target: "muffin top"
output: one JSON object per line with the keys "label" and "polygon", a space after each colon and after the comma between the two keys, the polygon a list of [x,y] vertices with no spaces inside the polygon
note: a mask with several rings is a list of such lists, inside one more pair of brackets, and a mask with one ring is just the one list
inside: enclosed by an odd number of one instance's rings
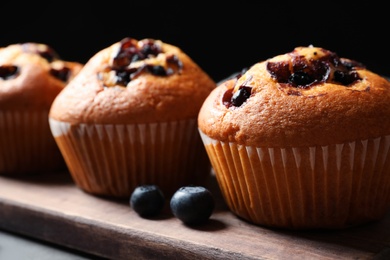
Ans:
{"label": "muffin top", "polygon": [[146,39],[138,40],[128,37],[101,50],[97,53],[87,62],[82,70],[56,98],[50,111],[50,118],[75,124],[82,123],[102,123],[115,124],[144,123],[190,119],[196,119],[200,108],[204,100],[212,90],[216,87],[216,83],[186,54],[180,48],[156,39]]}
{"label": "muffin top", "polygon": [[5,110],[10,109],[14,110],[33,109],[43,109],[49,111],[52,102],[56,96],[75,75],[79,72],[83,65],[77,62],[67,61],[62,60],[56,52],[46,44],[31,42],[13,44],[0,48],[0,109]]}
{"label": "muffin top", "polygon": [[323,48],[309,46],[295,48],[292,52],[280,55],[257,63],[233,77],[227,79],[218,85],[207,98],[201,108],[198,118],[198,126],[201,131],[211,138],[225,142],[234,142],[245,145],[260,147],[286,147],[326,145],[368,139],[390,134],[390,83],[388,79],[365,68],[363,64],[347,58],[341,58],[335,53]]}

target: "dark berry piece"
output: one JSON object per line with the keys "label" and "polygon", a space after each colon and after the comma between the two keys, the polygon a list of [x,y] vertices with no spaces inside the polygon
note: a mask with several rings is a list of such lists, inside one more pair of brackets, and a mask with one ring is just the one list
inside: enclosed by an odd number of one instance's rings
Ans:
{"label": "dark berry piece", "polygon": [[67,67],[64,67],[60,69],[53,69],[53,67],[50,71],[50,74],[62,81],[65,82],[67,82],[71,73],[71,69]]}
{"label": "dark berry piece", "polygon": [[[172,55],[167,57],[167,62],[171,65],[176,66],[178,71],[180,72],[183,68],[183,64],[179,58],[175,55]],[[167,73],[168,75],[171,73]],[[172,71],[173,73],[173,70]]]}
{"label": "dark berry piece", "polygon": [[9,65],[4,65],[0,66],[0,78],[6,80],[16,76],[17,72],[18,72],[18,68],[17,66]]}
{"label": "dark berry piece", "polygon": [[49,62],[53,62],[54,60],[59,59],[59,56],[58,55],[53,49],[49,48],[47,50],[39,52],[38,54]]}
{"label": "dark berry piece", "polygon": [[289,80],[288,80],[290,84],[292,84],[295,86],[305,86],[310,84],[314,82],[314,79],[307,73],[302,71],[298,71],[290,75]]}
{"label": "dark berry piece", "polygon": [[131,61],[130,63],[145,59],[143,55],[140,54],[142,53],[136,53],[132,56]]}
{"label": "dark berry piece", "polygon": [[159,65],[155,65],[153,66],[149,65],[148,67],[147,65],[147,70],[154,75],[161,76],[165,76],[167,75],[166,71],[164,67]]}
{"label": "dark berry piece", "polygon": [[135,72],[134,71],[126,70],[118,70],[116,73],[116,83],[119,84],[126,86],[131,80],[131,73]]}
{"label": "dark berry piece", "polygon": [[237,92],[233,94],[232,99],[232,104],[237,107],[240,106],[250,97],[251,93],[251,87],[241,86]]}
{"label": "dark berry piece", "polygon": [[[306,89],[325,82],[333,82],[347,86],[360,79],[360,78],[356,70],[358,68],[364,68],[364,65],[355,61],[341,58],[335,53],[322,49],[323,56],[318,58],[318,60],[308,59],[305,57],[294,51],[289,54],[292,59],[289,61],[267,62],[267,69],[271,76],[273,78],[279,83],[286,83],[295,88]],[[333,77],[331,77],[331,71],[333,67],[335,71]],[[318,53],[314,51],[313,56],[318,55]],[[295,91],[289,91],[289,93],[299,93]]]}
{"label": "dark berry piece", "polygon": [[113,69],[116,69],[128,66],[131,62],[134,57],[133,56],[123,52],[124,53],[118,53],[113,59]]}
{"label": "dark berry piece", "polygon": [[280,83],[287,83],[290,76],[291,75],[289,63],[287,62],[267,62],[267,70],[270,74],[270,75]]}
{"label": "dark berry piece", "polygon": [[170,201],[170,207],[173,214],[176,217],[184,223],[188,225],[194,225],[203,223],[207,221],[211,215],[214,209],[215,205],[214,197],[210,191],[204,187],[200,186],[185,186],[180,188],[175,192]]}
{"label": "dark berry piece", "polygon": [[233,89],[227,89],[224,94],[222,98],[222,101],[225,106],[229,108],[230,107],[232,106],[232,99],[233,93]]}
{"label": "dark berry piece", "polygon": [[334,80],[344,85],[348,85],[359,79],[359,76],[357,72],[355,71],[347,72],[336,70],[334,74]]}
{"label": "dark berry piece", "polygon": [[151,217],[155,216],[160,213],[164,206],[165,198],[163,193],[157,185],[142,185],[137,187],[136,187],[130,197],[130,205],[133,210],[142,217]]}
{"label": "dark berry piece", "polygon": [[150,39],[146,39],[143,41],[143,45],[140,51],[145,57],[146,58],[150,56],[156,56],[160,53],[162,52],[162,51],[159,45],[156,44],[154,40]]}

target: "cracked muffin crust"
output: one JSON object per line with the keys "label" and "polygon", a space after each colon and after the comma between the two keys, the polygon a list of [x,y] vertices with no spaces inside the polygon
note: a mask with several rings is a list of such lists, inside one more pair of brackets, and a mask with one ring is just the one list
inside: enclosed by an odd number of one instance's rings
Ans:
{"label": "cracked muffin crust", "polygon": [[333,52],[322,48],[310,46],[295,48],[292,52],[280,55],[258,63],[219,84],[206,99],[199,113],[198,120],[199,130],[224,198],[233,213],[254,224],[289,229],[331,229],[344,228],[379,220],[387,213],[390,207],[390,82],[385,78],[365,68],[363,64],[346,58],[341,58]]}
{"label": "cracked muffin crust", "polygon": [[334,52],[320,48],[312,46],[308,47],[298,47],[290,53],[280,55],[254,65],[246,71],[223,83],[211,95],[206,101],[200,113],[199,124],[202,131],[211,137],[223,141],[232,141],[243,144],[255,146],[272,146],[276,147],[332,144],[385,135],[390,134],[390,87],[387,79],[368,70],[360,63],[344,58],[339,58]]}
{"label": "cracked muffin crust", "polygon": [[131,38],[126,38],[99,52],[93,57],[84,68],[82,73],[56,98],[50,113],[50,117],[57,120],[73,123],[143,123],[175,120],[192,118],[197,116],[199,109],[205,98],[215,86],[214,82],[190,57],[177,47],[154,39],[146,39],[138,40]]}

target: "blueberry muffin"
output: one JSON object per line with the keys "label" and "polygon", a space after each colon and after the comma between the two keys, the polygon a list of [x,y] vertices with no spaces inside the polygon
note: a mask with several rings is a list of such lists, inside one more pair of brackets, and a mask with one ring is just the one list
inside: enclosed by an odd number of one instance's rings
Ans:
{"label": "blueberry muffin", "polygon": [[0,174],[8,175],[33,174],[62,171],[66,170],[66,164],[56,144],[49,128],[48,115],[51,104],[56,96],[80,70],[83,64],[76,62],[62,60],[53,48],[45,44],[32,42],[13,44],[0,48]]}
{"label": "blueberry muffin", "polygon": [[233,77],[221,82],[206,99],[199,113],[198,122],[200,132],[225,200],[233,213],[249,222],[263,226],[292,229],[343,228],[379,220],[388,212],[390,205],[390,162],[389,158],[390,134],[390,82],[384,77],[369,70],[362,64],[354,60],[340,57],[335,53],[320,47],[296,47],[292,52],[280,55],[257,63]]}
{"label": "blueberry muffin", "polygon": [[217,86],[210,76],[186,54],[180,48],[156,39],[136,39],[129,37],[116,42],[93,55],[75,79],[56,97],[51,108],[49,117],[52,132],[75,182],[83,190],[93,195],[123,198],[128,198],[136,186],[147,184],[158,185],[167,197],[184,184],[204,183],[210,172],[210,163],[197,130],[197,115],[206,96]]}

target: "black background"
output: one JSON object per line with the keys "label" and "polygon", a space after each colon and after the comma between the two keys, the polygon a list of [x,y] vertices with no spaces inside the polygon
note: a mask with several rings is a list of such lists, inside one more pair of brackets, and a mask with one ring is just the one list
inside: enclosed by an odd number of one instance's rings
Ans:
{"label": "black background", "polygon": [[369,69],[379,74],[390,75],[388,28],[390,21],[388,9],[365,0],[363,4],[351,3],[341,3],[317,2],[302,4],[292,1],[287,4],[279,1],[252,3],[248,1],[234,1],[230,4],[226,3],[184,1],[174,4],[170,2],[114,1],[97,2],[93,1],[86,3],[81,0],[77,2],[69,1],[54,1],[44,4],[37,2],[7,2],[2,4],[0,45],[5,46],[12,43],[29,41],[45,43],[53,47],[63,59],[85,62],[98,51],[128,36],[139,39],[146,38],[154,38],[178,46],[196,61],[214,80],[218,81],[259,61],[284,53],[292,51],[294,47],[312,45],[336,52],[339,56],[353,59],[362,62]]}

